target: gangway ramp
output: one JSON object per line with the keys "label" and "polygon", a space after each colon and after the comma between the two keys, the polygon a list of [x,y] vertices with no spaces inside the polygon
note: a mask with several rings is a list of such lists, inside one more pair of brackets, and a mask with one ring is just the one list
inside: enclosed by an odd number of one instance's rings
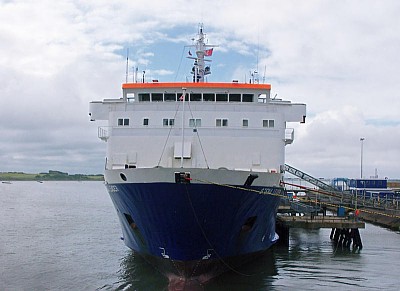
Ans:
{"label": "gangway ramp", "polygon": [[285,164],[285,171],[290,173],[304,180],[305,181],[310,183],[318,187],[318,188],[326,191],[337,192],[337,190],[333,187],[310,175],[306,173],[287,164]]}

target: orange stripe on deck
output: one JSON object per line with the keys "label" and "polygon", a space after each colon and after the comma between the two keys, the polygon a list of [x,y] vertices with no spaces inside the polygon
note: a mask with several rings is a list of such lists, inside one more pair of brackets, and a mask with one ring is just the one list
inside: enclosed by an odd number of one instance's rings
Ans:
{"label": "orange stripe on deck", "polygon": [[152,83],[126,83],[122,84],[122,89],[138,89],[161,88],[219,88],[224,89],[222,88],[231,89],[250,89],[267,90],[271,89],[271,84],[255,84],[233,83],[203,83],[181,82],[164,82],[166,83],[158,82],[154,82]]}

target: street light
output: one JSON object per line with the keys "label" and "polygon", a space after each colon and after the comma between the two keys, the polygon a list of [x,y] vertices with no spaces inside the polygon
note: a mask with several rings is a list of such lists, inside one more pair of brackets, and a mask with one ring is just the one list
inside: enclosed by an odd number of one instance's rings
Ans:
{"label": "street light", "polygon": [[361,139],[360,137],[361,147],[361,156],[360,171],[360,177],[362,180],[363,176],[363,141],[366,139],[362,137]]}

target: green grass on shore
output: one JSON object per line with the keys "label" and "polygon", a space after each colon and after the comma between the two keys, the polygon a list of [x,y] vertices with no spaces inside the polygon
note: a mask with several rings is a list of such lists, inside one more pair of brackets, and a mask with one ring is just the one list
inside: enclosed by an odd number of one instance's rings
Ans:
{"label": "green grass on shore", "polygon": [[58,171],[50,171],[47,173],[34,173],[12,172],[0,172],[0,180],[3,181],[104,181],[104,178],[102,174],[93,175],[75,174],[70,175],[66,173]]}

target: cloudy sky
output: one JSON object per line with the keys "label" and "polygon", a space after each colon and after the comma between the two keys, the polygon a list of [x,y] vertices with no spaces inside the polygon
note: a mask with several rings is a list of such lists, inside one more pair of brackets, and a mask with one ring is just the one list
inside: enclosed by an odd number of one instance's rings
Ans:
{"label": "cloudy sky", "polygon": [[363,173],[368,177],[378,173],[379,177],[400,178],[400,2],[396,0],[364,0],[284,1],[250,0],[245,2],[236,0],[208,1],[162,0],[107,1],[97,0],[75,1],[58,0],[12,1],[0,0],[0,171],[46,172],[50,169],[76,173],[103,173],[106,144],[97,138],[97,123],[88,122],[88,103],[93,100],[119,97],[125,77],[126,52],[129,47],[130,69],[129,79],[132,77],[131,66],[138,66],[140,71],[145,70],[147,78],[163,81],[184,81],[192,62],[185,59],[187,52],[184,48],[196,34],[199,23],[203,23],[210,44],[218,44],[213,56],[213,74],[209,81],[244,80],[251,70],[257,69],[268,83],[272,83],[272,94],[284,99],[307,104],[307,124],[295,125],[295,142],[287,147],[287,163],[317,177],[360,177],[361,137],[365,138],[363,145]]}

